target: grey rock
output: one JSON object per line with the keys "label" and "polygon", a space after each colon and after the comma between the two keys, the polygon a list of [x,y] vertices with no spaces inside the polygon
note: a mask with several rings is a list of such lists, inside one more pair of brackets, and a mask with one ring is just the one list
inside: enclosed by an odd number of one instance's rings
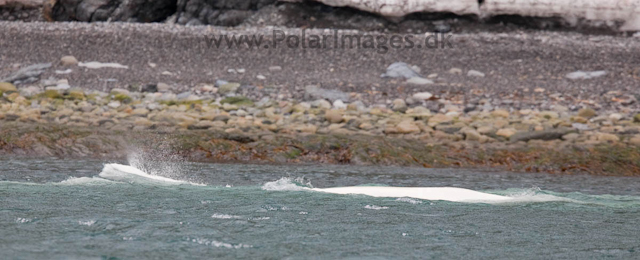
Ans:
{"label": "grey rock", "polygon": [[393,111],[400,112],[404,112],[407,110],[407,106],[404,100],[400,99],[396,99],[392,102],[393,106],[392,107]]}
{"label": "grey rock", "polygon": [[146,107],[147,109],[152,111],[154,110],[158,110],[162,109],[162,105],[158,104],[160,103],[152,102],[154,103],[149,103]]}
{"label": "grey rock", "polygon": [[271,101],[269,97],[264,97],[261,99],[256,103],[255,102],[256,107],[257,107],[261,108],[269,106],[270,102]]}
{"label": "grey rock", "polygon": [[581,131],[587,131],[592,129],[588,126],[588,125],[580,123],[573,123],[572,126],[574,128]]}
{"label": "grey rock", "polygon": [[358,100],[352,103],[352,105],[356,107],[358,111],[364,111],[366,108],[366,106],[362,101]]}
{"label": "grey rock", "polygon": [[203,25],[203,23],[199,20],[195,18],[194,18],[190,20],[184,25],[189,26],[196,26]]}
{"label": "grey rock", "polygon": [[438,23],[434,23],[434,32],[441,33],[447,33],[451,31],[451,26],[447,23],[442,22]]}
{"label": "grey rock", "polygon": [[464,113],[466,113],[476,110],[476,105],[472,104],[469,104],[465,105],[465,106],[463,110]]}
{"label": "grey rock", "polygon": [[230,118],[228,115],[218,115],[213,118],[213,121],[222,121],[226,123]]}
{"label": "grey rock", "polygon": [[457,125],[437,125],[435,128],[440,131],[444,132],[448,134],[453,134],[459,131],[463,128],[463,126]]}
{"label": "grey rock", "polygon": [[326,99],[332,101],[330,102],[334,102],[337,100],[341,100],[345,102],[349,101],[349,94],[339,90],[332,90],[324,89],[314,85],[310,85],[305,88],[305,99],[308,100]]}
{"label": "grey rock", "polygon": [[110,94],[115,95],[119,94],[126,95],[130,95],[130,92],[128,90],[119,88],[115,88],[110,91]]}
{"label": "grey rock", "polygon": [[112,0],[108,1],[102,0],[57,0],[54,5],[49,16],[57,21],[72,21],[74,20],[87,22],[106,21],[145,22],[159,22],[164,20],[176,11],[176,0]]}
{"label": "grey rock", "polygon": [[177,0],[178,17],[177,22],[181,25],[196,19],[203,24],[209,24],[223,26],[234,26],[242,24],[246,20],[254,14],[254,10],[257,10],[263,7],[276,2],[276,0]]}
{"label": "grey rock", "polygon": [[413,68],[407,64],[403,62],[397,62],[392,64],[387,68],[386,73],[382,74],[381,77],[386,78],[388,77],[393,78],[401,78],[410,79],[416,77],[421,78],[422,76]]}
{"label": "grey rock", "polygon": [[41,89],[37,87],[33,86],[29,86],[29,87],[19,89],[20,95],[26,97],[32,97],[38,94],[42,93]]}
{"label": "grey rock", "polygon": [[65,91],[71,88],[71,86],[69,84],[65,83],[60,83],[55,86],[55,89],[61,91]]}
{"label": "grey rock", "polygon": [[51,67],[52,63],[44,63],[40,64],[36,64],[23,68],[12,74],[8,77],[0,80],[0,82],[8,82],[16,84],[25,83],[30,83],[35,82],[39,80],[39,76]]}
{"label": "grey rock", "polygon": [[215,25],[224,26],[235,26],[239,25],[252,15],[253,13],[252,11],[238,10],[228,10],[219,15],[217,19],[213,24]]}
{"label": "grey rock", "polygon": [[555,129],[551,130],[540,131],[526,132],[521,132],[517,133],[510,137],[510,142],[517,142],[522,141],[526,142],[530,140],[553,140],[560,139],[567,134],[576,132],[576,129]]}
{"label": "grey rock", "polygon": [[228,81],[222,80],[216,80],[215,85],[216,87],[220,87],[221,86],[229,83]]}
{"label": "grey rock", "polygon": [[159,92],[163,93],[168,92],[171,90],[171,86],[167,85],[169,84],[161,83],[157,83],[156,88],[157,92]]}
{"label": "grey rock", "polygon": [[148,85],[141,86],[140,91],[141,92],[154,93],[158,92],[158,85],[150,84],[146,84]]}
{"label": "grey rock", "polygon": [[4,120],[9,121],[15,121],[20,118],[20,116],[15,114],[5,114],[5,116]]}
{"label": "grey rock", "polygon": [[176,95],[172,93],[165,93],[158,99],[162,101],[167,101],[176,100]]}
{"label": "grey rock", "polygon": [[177,95],[176,98],[179,100],[184,100],[190,97],[191,95],[192,94],[188,91],[186,92],[184,92]]}
{"label": "grey rock", "polygon": [[226,95],[224,94],[236,93],[238,89],[239,87],[240,89],[241,84],[237,83],[229,83],[219,86],[218,92],[221,94]]}

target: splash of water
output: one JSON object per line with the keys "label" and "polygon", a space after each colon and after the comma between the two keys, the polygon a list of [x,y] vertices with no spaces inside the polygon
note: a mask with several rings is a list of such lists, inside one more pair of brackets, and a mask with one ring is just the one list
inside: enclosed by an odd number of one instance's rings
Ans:
{"label": "splash of water", "polygon": [[305,182],[304,178],[300,177],[293,179],[288,177],[284,177],[276,181],[270,182],[265,183],[262,187],[263,190],[270,191],[305,191],[309,190],[313,187],[310,182]]}
{"label": "splash of water", "polygon": [[546,194],[538,187],[533,187],[528,189],[527,189],[508,192],[507,196],[513,199],[508,203],[528,203],[551,202],[566,202],[579,203],[581,202],[570,198],[562,197]]}
{"label": "splash of water", "polygon": [[181,167],[179,158],[175,155],[170,155],[161,151],[147,152],[137,151],[129,154],[127,160],[129,165],[149,174],[154,175],[168,177],[180,177],[185,175]]}

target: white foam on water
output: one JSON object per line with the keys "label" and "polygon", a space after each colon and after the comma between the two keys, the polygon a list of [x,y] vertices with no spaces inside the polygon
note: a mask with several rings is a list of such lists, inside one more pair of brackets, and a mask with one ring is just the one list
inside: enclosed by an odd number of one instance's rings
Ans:
{"label": "white foam on water", "polygon": [[115,181],[130,183],[143,184],[166,185],[187,185],[204,186],[206,185],[194,183],[186,181],[176,180],[161,176],[148,174],[134,167],[126,165],[116,164],[105,164],[103,169],[99,176],[103,178]]}
{"label": "white foam on water", "polygon": [[395,200],[401,202],[406,202],[412,204],[422,204],[423,202],[419,200],[410,198],[399,198]]}
{"label": "white foam on water", "polygon": [[265,183],[262,187],[263,190],[270,191],[306,191],[311,190],[309,187],[302,186],[305,185],[310,186],[310,184],[301,184],[305,182],[302,178],[292,179],[288,177],[284,177],[276,181],[270,182]]}
{"label": "white foam on water", "polygon": [[32,185],[34,186],[45,185],[41,183],[29,182],[11,181],[0,181],[0,184],[7,185]]}
{"label": "white foam on water", "polygon": [[389,209],[389,207],[384,206],[368,205],[367,205],[363,208],[367,209],[378,210]]}
{"label": "white foam on water", "polygon": [[222,242],[214,240],[212,240],[201,238],[194,238],[192,239],[188,239],[192,242],[203,245],[216,247],[220,248],[237,249],[247,248],[251,248],[254,246],[239,243],[241,244],[234,244]]}
{"label": "white foam on water", "polygon": [[104,185],[116,183],[116,182],[102,178],[93,176],[95,177],[82,177],[78,178],[74,177],[70,177],[70,178],[61,182],[55,184],[62,185]]}
{"label": "white foam on water", "polygon": [[211,217],[215,219],[240,219],[243,217],[239,216],[225,214],[221,214],[215,213],[217,214],[213,214]]}
{"label": "white foam on water", "polygon": [[564,202],[579,203],[583,203],[580,201],[568,198],[556,196],[548,194],[542,194],[540,188],[535,187],[533,188],[524,190],[506,195],[512,199],[505,203],[532,203],[555,202]]}
{"label": "white foam on water", "polygon": [[17,218],[16,221],[16,223],[27,223],[32,221],[32,219],[28,218]]}
{"label": "white foam on water", "polygon": [[248,218],[248,220],[259,220],[257,221],[262,220],[268,220],[271,218],[269,217],[250,217],[252,218]]}
{"label": "white foam on water", "polygon": [[78,224],[81,225],[87,226],[91,226],[96,223],[96,220],[91,220],[87,221],[78,221]]}

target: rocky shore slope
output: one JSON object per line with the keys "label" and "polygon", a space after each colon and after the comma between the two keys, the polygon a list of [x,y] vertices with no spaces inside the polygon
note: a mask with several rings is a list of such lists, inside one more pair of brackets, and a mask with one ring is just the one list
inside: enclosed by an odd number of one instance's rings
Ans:
{"label": "rocky shore slope", "polygon": [[[381,53],[376,50],[340,48],[306,49],[283,46],[267,50],[244,47],[213,49],[201,41],[212,35],[269,34],[275,30],[291,35],[301,35],[303,30],[279,28],[224,29],[217,27],[189,27],[154,24],[0,23],[0,151],[4,155],[121,158],[136,149],[168,151],[188,160],[287,163],[334,163],[444,167],[495,167],[509,170],[608,175],[638,175],[640,159],[639,68],[639,45],[634,38],[551,32],[496,34],[492,33],[451,35],[453,48],[428,51],[408,48]],[[306,35],[349,34],[355,31],[308,30]]]}

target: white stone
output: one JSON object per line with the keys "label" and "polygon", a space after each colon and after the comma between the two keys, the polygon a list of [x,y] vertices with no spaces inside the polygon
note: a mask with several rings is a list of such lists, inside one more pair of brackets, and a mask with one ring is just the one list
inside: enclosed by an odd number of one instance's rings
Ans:
{"label": "white stone", "polygon": [[317,108],[325,109],[329,109],[333,106],[328,101],[323,99],[318,99],[320,100],[313,101],[311,104],[312,107]]}
{"label": "white stone", "polygon": [[458,68],[451,68],[449,71],[450,74],[460,75],[462,74],[462,70]]}
{"label": "white stone", "polygon": [[605,71],[574,71],[576,72],[568,73],[565,78],[572,79],[588,79],[600,77],[605,75],[608,73]]}
{"label": "white stone", "polygon": [[125,69],[129,69],[129,67],[118,63],[105,63],[97,62],[93,61],[95,62],[87,62],[85,63],[81,62],[77,65],[83,67],[85,67],[89,69],[97,69],[106,68]]}
{"label": "white stone", "polygon": [[426,85],[435,83],[431,80],[420,77],[413,77],[407,80],[408,85],[409,84],[420,85]]}
{"label": "white stone", "polygon": [[59,75],[69,74],[73,72],[71,69],[68,69],[64,70],[55,70],[55,74],[61,74]]}
{"label": "white stone", "polygon": [[414,99],[421,100],[427,100],[432,98],[433,96],[433,94],[429,92],[421,92],[417,93],[412,96]]}
{"label": "white stone", "polygon": [[78,60],[73,56],[65,56],[61,58],[61,64],[64,66],[74,66],[78,64]]}
{"label": "white stone", "polygon": [[617,121],[621,120],[624,116],[622,114],[616,113],[612,113],[614,114],[609,115],[609,119],[616,121]]}
{"label": "white stone", "polygon": [[347,107],[347,105],[341,100],[337,100],[333,103],[333,107],[336,109],[346,109]]}
{"label": "white stone", "polygon": [[485,77],[485,74],[479,71],[473,70],[469,70],[467,74],[467,76],[472,77]]}
{"label": "white stone", "polygon": [[108,103],[107,107],[108,106],[115,109],[116,108],[120,107],[121,105],[122,104],[118,101],[113,101],[109,103]]}
{"label": "white stone", "polygon": [[282,67],[280,66],[271,66],[267,69],[270,69],[268,70],[272,72],[281,71],[282,69]]}

